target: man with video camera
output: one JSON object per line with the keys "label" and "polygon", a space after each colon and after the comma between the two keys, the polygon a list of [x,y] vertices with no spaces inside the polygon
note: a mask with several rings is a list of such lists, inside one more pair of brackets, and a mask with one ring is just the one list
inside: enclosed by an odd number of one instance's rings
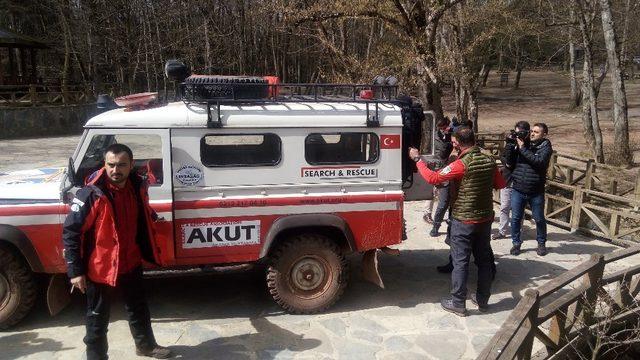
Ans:
{"label": "man with video camera", "polygon": [[546,246],[547,230],[544,212],[544,205],[545,199],[544,194],[547,170],[553,150],[550,142],[546,137],[548,133],[548,126],[543,123],[536,123],[531,130],[528,121],[519,121],[507,139],[505,151],[506,166],[512,170],[511,178],[512,182],[511,205],[512,216],[511,221],[511,234],[513,246],[509,252],[513,255],[519,255],[521,250],[521,228],[525,205],[529,203],[536,226],[538,247],[536,251],[539,256],[545,256],[547,252]]}

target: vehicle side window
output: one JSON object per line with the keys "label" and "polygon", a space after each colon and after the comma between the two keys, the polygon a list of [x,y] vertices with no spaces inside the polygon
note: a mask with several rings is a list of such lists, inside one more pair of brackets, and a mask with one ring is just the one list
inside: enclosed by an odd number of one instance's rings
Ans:
{"label": "vehicle side window", "polygon": [[249,134],[235,135],[223,134],[207,135],[201,139],[200,151],[202,164],[208,167],[253,166],[275,166],[281,161],[281,141],[280,137],[274,134],[266,133],[268,134]]}
{"label": "vehicle side window", "polygon": [[160,186],[163,182],[163,171],[162,144],[160,136],[156,135],[134,134],[102,134],[93,136],[77,172],[80,178],[84,179],[85,183],[88,181],[90,176],[104,165],[104,151],[110,144],[119,143],[126,145],[131,148],[134,156],[134,170],[140,175],[146,178],[150,186]]}
{"label": "vehicle side window", "polygon": [[314,165],[337,164],[344,164],[348,163],[352,164],[373,163],[377,161],[379,154],[379,137],[374,133],[360,133],[350,132],[348,133],[325,133],[327,134],[313,133],[308,135],[305,140],[305,157],[308,163]]}

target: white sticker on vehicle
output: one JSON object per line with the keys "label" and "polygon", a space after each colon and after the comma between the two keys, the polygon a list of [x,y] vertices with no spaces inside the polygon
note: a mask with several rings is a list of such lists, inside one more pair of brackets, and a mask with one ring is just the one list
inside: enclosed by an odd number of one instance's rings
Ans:
{"label": "white sticker on vehicle", "polygon": [[305,167],[301,168],[301,174],[302,178],[321,179],[333,179],[356,178],[374,178],[378,177],[378,173],[377,168],[354,166],[350,166],[348,167]]}
{"label": "white sticker on vehicle", "polygon": [[192,186],[198,184],[202,179],[203,175],[203,171],[199,167],[192,165],[184,165],[178,169],[175,175],[176,180],[183,185]]}
{"label": "white sticker on vehicle", "polygon": [[244,221],[217,223],[207,223],[185,224],[181,226],[182,248],[186,249],[232,246],[255,245],[260,243],[260,220],[254,221]]}

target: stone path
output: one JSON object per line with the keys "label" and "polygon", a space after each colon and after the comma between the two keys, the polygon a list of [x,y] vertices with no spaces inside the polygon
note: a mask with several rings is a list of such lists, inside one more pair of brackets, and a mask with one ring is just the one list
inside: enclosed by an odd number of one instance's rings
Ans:
{"label": "stone path", "polygon": [[[420,212],[423,203],[407,203],[405,209],[409,239],[400,246],[402,253],[397,257],[382,255],[380,267],[387,288],[383,290],[363,281],[360,275],[360,259],[352,257],[352,280],[342,299],[326,313],[315,315],[291,315],[283,313],[268,296],[264,282],[264,272],[257,270],[233,274],[209,274],[200,276],[148,279],[146,283],[157,342],[172,348],[177,358],[196,359],[466,359],[476,357],[511,311],[526,288],[538,285],[575,266],[595,252],[604,253],[617,249],[610,244],[573,235],[553,227],[549,229],[549,255],[543,258],[535,254],[535,240],[526,241],[519,257],[508,256],[510,240],[493,241],[499,268],[488,313],[480,314],[469,301],[470,316],[461,318],[441,310],[439,300],[448,293],[450,277],[436,273],[435,266],[446,261],[448,254],[442,237],[430,238]],[[83,358],[83,299],[77,294],[72,305],[56,317],[49,317],[42,302],[18,327],[0,334],[0,359],[68,359]],[[135,356],[122,304],[117,302],[112,309],[112,320],[109,330],[110,355],[112,359],[129,359]],[[471,290],[475,281],[475,269],[472,265],[469,285]],[[525,239],[535,239],[535,230],[526,229]]]}

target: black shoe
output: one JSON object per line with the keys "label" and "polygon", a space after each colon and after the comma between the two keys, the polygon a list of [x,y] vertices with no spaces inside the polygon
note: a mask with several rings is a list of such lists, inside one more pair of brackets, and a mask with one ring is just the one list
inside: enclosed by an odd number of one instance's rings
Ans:
{"label": "black shoe", "polygon": [[444,310],[450,312],[459,316],[464,317],[467,315],[467,311],[465,307],[459,307],[455,306],[452,299],[450,298],[446,298],[441,300],[441,305]]}
{"label": "black shoe", "polygon": [[544,256],[548,254],[547,248],[546,248],[545,244],[539,244],[537,249],[536,251],[538,256]]}
{"label": "black shoe", "polygon": [[439,226],[434,226],[430,232],[429,234],[431,237],[435,237],[439,235]]}
{"label": "black shoe", "polygon": [[489,308],[488,304],[478,304],[476,294],[471,294],[470,299],[473,304],[479,308],[477,309],[481,312],[486,312],[490,309]]}
{"label": "black shoe", "polygon": [[172,355],[171,349],[157,345],[151,349],[146,350],[140,348],[136,348],[136,355],[150,357],[158,359],[166,359],[171,357]]}
{"label": "black shoe", "polygon": [[521,251],[520,250],[520,245],[513,245],[513,246],[510,251],[510,254],[516,256],[518,256],[519,255]]}
{"label": "black shoe", "polygon": [[440,266],[437,266],[436,268],[439,273],[450,273],[453,271],[453,267],[452,263],[448,263],[448,264]]}

